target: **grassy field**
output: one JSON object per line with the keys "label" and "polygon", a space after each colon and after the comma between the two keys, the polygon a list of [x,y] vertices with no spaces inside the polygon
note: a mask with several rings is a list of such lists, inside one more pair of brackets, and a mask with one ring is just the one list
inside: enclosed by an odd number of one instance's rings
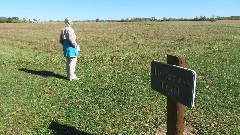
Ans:
{"label": "grassy field", "polygon": [[58,41],[60,29],[65,25],[61,23],[27,24],[0,24],[0,124],[0,134],[6,134],[23,135],[71,133],[106,134],[153,134],[157,129],[159,125],[166,123],[166,98],[150,88],[150,64],[153,59],[165,62],[167,54],[185,57],[187,61],[187,67],[196,71],[198,75],[195,104],[194,109],[186,108],[185,117],[186,123],[191,125],[198,130],[196,134],[217,134],[236,135],[240,133],[240,25],[240,21],[218,21],[216,22],[152,22],[130,23],[76,23],[73,27],[77,35],[82,50],[77,63],[77,74],[81,80],[71,82],[65,79],[65,59],[62,53],[62,48]]}

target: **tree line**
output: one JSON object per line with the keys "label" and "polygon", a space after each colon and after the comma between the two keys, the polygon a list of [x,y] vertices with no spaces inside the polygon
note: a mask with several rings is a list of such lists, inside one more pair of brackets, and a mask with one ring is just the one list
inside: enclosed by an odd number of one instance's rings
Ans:
{"label": "tree line", "polygon": [[157,22],[170,21],[210,21],[227,20],[240,20],[240,16],[235,16],[225,17],[215,16],[209,17],[211,18],[204,16],[196,16],[196,17],[191,19],[185,18],[168,18],[164,17],[161,19],[156,19],[155,17],[147,18],[130,18],[129,20],[129,18],[118,20],[101,20],[98,18],[95,20],[85,20],[82,22],[136,22],[153,21]]}
{"label": "tree line", "polygon": [[0,23],[27,23],[28,22],[26,18],[20,19],[18,18],[20,17],[7,17],[9,18],[5,17],[0,17]]}
{"label": "tree line", "polygon": [[[196,17],[191,19],[185,18],[168,18],[164,17],[161,19],[156,19],[155,17],[145,18],[129,18],[117,20],[101,20],[98,18],[95,20],[84,20],[84,22],[134,22],[151,21],[161,22],[164,21],[210,21],[227,20],[240,20],[240,16],[233,16],[227,17],[213,16],[210,18],[209,18],[205,16],[196,16]],[[34,19],[28,21],[26,18],[20,19],[17,17],[0,17],[0,23],[28,23],[28,22],[32,23],[32,21],[35,22],[38,20]],[[51,22],[55,22],[52,20],[48,21]],[[58,20],[57,22],[59,22]]]}
{"label": "tree line", "polygon": [[223,17],[218,16],[214,17],[216,16],[209,17],[211,18],[204,16],[196,16],[196,17],[191,19],[185,18],[168,18],[164,17],[161,19],[156,19],[155,17],[147,18],[133,18],[129,19],[129,18],[118,20],[101,20],[97,18],[96,20],[92,20],[92,21],[101,22],[134,22],[151,21],[155,21],[159,22],[166,21],[210,21],[227,20],[240,20],[240,16],[237,16]]}

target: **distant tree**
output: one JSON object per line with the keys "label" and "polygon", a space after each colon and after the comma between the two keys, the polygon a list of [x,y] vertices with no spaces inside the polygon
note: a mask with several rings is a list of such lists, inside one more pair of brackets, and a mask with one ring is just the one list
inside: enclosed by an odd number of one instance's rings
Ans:
{"label": "distant tree", "polygon": [[200,21],[206,21],[207,20],[206,16],[200,16]]}
{"label": "distant tree", "polygon": [[7,23],[8,19],[9,18],[4,17],[0,17],[0,23]]}
{"label": "distant tree", "polygon": [[8,17],[7,22],[8,23],[20,23],[21,22],[18,17]]}
{"label": "distant tree", "polygon": [[99,22],[100,21],[98,17],[96,20],[96,22]]}
{"label": "distant tree", "polygon": [[151,21],[155,21],[157,19],[155,17],[151,17]]}
{"label": "distant tree", "polygon": [[209,20],[212,22],[217,21],[217,19],[214,14]]}
{"label": "distant tree", "polygon": [[11,17],[8,17],[7,23],[12,23],[13,21]]}
{"label": "distant tree", "polygon": [[221,17],[219,16],[216,17],[217,20],[221,20]]}
{"label": "distant tree", "polygon": [[194,19],[194,21],[198,21],[200,19],[196,16]]}
{"label": "distant tree", "polygon": [[122,18],[122,19],[118,21],[120,22],[124,22],[126,21]]}
{"label": "distant tree", "polygon": [[163,21],[167,21],[167,18],[165,17],[162,18]]}
{"label": "distant tree", "polygon": [[16,20],[20,20],[19,19],[18,17],[12,17],[12,19]]}
{"label": "distant tree", "polygon": [[27,19],[25,18],[23,18],[22,22],[26,23],[27,21]]}

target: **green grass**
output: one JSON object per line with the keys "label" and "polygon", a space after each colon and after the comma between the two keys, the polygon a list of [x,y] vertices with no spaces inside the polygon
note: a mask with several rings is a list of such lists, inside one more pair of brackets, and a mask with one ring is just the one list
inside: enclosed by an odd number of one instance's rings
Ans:
{"label": "green grass", "polygon": [[0,116],[0,134],[56,134],[64,130],[60,128],[67,128],[69,132],[77,132],[95,134],[134,134],[153,133],[160,124],[166,123],[166,97],[152,90],[150,86],[150,62],[155,59],[166,62],[166,55],[169,54],[186,57],[188,68],[195,70],[198,74],[195,104],[193,109],[186,108],[185,121],[198,129],[198,134],[238,134],[240,130],[240,93],[239,89],[240,83],[240,53],[239,21],[218,21],[216,22],[165,22],[161,23],[153,22],[129,23],[76,23],[73,27],[78,37],[78,41],[81,45],[82,51],[77,62],[77,70],[80,80],[72,82],[65,80],[65,60],[62,54],[62,49],[58,41],[59,33],[64,24],[60,23],[34,24],[0,24]]}

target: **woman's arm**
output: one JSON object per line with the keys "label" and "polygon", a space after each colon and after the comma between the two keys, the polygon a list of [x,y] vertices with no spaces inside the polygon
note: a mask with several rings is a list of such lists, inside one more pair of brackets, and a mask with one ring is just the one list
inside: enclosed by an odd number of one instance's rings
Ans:
{"label": "woman's arm", "polygon": [[62,33],[62,29],[61,31],[59,39],[59,41],[63,46],[63,38],[61,37],[63,37]]}

